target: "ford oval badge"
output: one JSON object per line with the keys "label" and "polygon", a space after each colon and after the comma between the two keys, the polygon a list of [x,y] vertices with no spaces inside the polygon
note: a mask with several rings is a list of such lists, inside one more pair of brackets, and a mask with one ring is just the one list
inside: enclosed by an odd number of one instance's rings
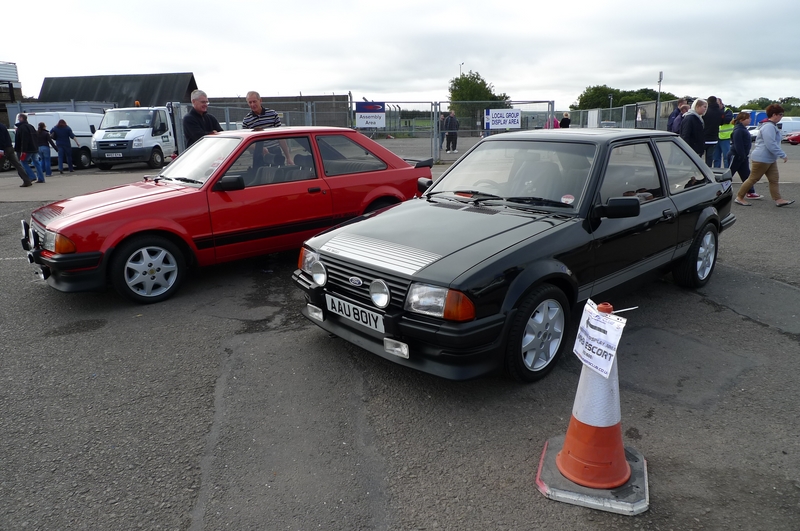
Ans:
{"label": "ford oval badge", "polygon": [[363,283],[361,279],[357,277],[353,276],[348,279],[349,283],[354,286],[359,287],[363,285]]}

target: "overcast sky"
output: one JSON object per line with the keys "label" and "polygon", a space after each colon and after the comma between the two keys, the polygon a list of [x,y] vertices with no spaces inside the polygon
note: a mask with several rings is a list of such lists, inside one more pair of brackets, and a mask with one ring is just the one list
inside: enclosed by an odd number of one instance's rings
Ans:
{"label": "overcast sky", "polygon": [[400,102],[448,100],[449,81],[461,72],[474,71],[513,100],[555,100],[557,110],[566,110],[588,86],[604,85],[623,90],[658,87],[658,71],[663,71],[662,91],[704,98],[712,94],[735,106],[757,97],[800,96],[800,34],[797,23],[800,6],[798,0],[774,0],[765,4],[749,0],[659,2],[550,0],[458,1],[378,0],[160,1],[115,2],[90,0],[22,2],[8,0],[3,19],[12,21],[0,52],[0,61],[16,62],[24,96],[38,96],[44,77],[192,72],[198,85],[212,97],[244,96],[248,90],[258,90],[264,97],[352,93],[354,100]]}

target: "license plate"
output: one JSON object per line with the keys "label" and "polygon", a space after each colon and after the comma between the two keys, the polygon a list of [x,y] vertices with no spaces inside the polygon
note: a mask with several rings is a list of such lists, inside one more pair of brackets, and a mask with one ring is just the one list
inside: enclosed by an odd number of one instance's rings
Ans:
{"label": "license plate", "polygon": [[105,157],[110,158],[120,158],[124,155],[121,153],[116,152],[114,153],[105,153]]}
{"label": "license plate", "polygon": [[331,312],[341,316],[351,321],[362,325],[370,329],[381,333],[385,332],[383,320],[383,316],[375,312],[356,306],[344,301],[326,294],[326,301],[327,309]]}

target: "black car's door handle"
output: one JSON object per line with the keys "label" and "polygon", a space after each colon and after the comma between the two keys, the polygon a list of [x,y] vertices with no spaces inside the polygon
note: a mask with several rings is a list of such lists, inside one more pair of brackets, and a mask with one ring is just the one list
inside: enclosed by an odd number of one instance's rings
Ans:
{"label": "black car's door handle", "polygon": [[667,209],[662,212],[663,219],[670,222],[674,221],[676,218],[676,213],[671,210]]}
{"label": "black car's door handle", "polygon": [[312,187],[308,188],[308,190],[309,193],[319,193],[321,190],[321,188],[319,187]]}

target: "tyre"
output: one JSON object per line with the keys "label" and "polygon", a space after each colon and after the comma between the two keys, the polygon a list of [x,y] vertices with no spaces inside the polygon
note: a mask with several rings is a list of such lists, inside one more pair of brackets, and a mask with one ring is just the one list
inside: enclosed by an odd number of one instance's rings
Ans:
{"label": "tyre", "polygon": [[164,158],[163,154],[160,149],[157,147],[152,150],[150,157],[147,162],[148,166],[153,169],[158,169],[164,166]]}
{"label": "tyre", "polygon": [[8,171],[11,169],[12,165],[10,161],[7,157],[3,157],[0,161],[0,171],[4,171],[2,172]]}
{"label": "tyre", "polygon": [[505,359],[505,368],[508,375],[515,380],[525,383],[533,382],[542,378],[552,370],[558,357],[564,349],[566,329],[569,322],[569,305],[566,297],[561,290],[551,284],[543,284],[531,292],[519,307],[511,326]]}
{"label": "tyre", "polygon": [[111,169],[112,167],[112,165],[107,163],[96,163],[97,168],[102,171],[107,171]]}
{"label": "tyre", "polygon": [[88,168],[91,164],[91,152],[87,149],[81,148],[78,153],[76,157],[74,157],[75,161],[75,166],[79,169],[84,169]]}
{"label": "tyre", "polygon": [[673,268],[673,278],[678,285],[689,288],[698,288],[704,286],[712,275],[716,262],[718,243],[718,232],[716,226],[709,222],[701,229],[687,253]]}
{"label": "tyre", "polygon": [[122,295],[136,302],[146,304],[160,302],[170,297],[178,290],[186,271],[186,261],[180,249],[168,239],[160,236],[138,236],[124,242],[115,252],[110,265],[110,273],[113,286]]}

